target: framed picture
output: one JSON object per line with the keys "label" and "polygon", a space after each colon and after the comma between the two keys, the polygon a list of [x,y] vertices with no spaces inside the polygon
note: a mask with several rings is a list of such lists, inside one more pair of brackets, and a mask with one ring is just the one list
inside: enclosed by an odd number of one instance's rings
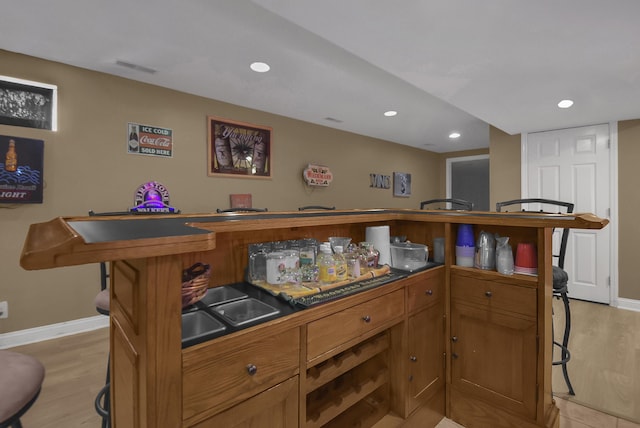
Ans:
{"label": "framed picture", "polygon": [[44,156],[44,141],[12,136],[0,135],[0,204],[31,203],[43,203],[44,176],[43,172]]}
{"label": "framed picture", "polygon": [[407,197],[411,196],[411,174],[407,173],[399,172],[394,172],[394,183],[393,187],[394,191],[394,196],[401,197]]}
{"label": "framed picture", "polygon": [[271,178],[272,140],[272,128],[210,116],[208,116],[208,176],[223,176],[265,178]]}
{"label": "framed picture", "polygon": [[57,86],[8,77],[0,75],[0,124],[51,130],[57,130]]}

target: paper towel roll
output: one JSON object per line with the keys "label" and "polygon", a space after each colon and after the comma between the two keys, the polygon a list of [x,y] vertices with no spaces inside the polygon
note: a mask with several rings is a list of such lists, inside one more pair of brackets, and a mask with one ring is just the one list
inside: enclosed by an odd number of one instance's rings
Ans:
{"label": "paper towel roll", "polygon": [[389,226],[375,226],[366,228],[366,241],[373,244],[374,248],[378,250],[380,254],[379,259],[379,265],[391,264],[390,257],[390,233]]}

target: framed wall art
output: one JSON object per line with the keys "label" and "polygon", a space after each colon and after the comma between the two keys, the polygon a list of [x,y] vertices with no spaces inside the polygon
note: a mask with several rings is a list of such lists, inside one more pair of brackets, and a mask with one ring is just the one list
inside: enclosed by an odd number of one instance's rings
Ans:
{"label": "framed wall art", "polygon": [[272,140],[272,128],[248,123],[225,119],[209,115],[208,120],[208,176],[223,176],[265,178],[271,178]]}
{"label": "framed wall art", "polygon": [[4,76],[0,76],[0,124],[41,129],[57,130],[57,86]]}
{"label": "framed wall art", "polygon": [[394,182],[393,186],[394,192],[394,196],[399,197],[407,197],[411,196],[411,174],[407,173],[399,172],[394,172]]}

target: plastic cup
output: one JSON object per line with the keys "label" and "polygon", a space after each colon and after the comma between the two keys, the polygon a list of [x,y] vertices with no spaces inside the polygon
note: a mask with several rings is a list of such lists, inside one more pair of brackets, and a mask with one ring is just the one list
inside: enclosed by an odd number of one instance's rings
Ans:
{"label": "plastic cup", "polygon": [[517,245],[515,260],[515,267],[514,269],[516,273],[536,275],[538,270],[537,267],[537,253],[535,243],[523,242]]}
{"label": "plastic cup", "polygon": [[456,245],[460,247],[475,247],[475,239],[472,225],[466,224],[460,224],[458,228],[457,238]]}

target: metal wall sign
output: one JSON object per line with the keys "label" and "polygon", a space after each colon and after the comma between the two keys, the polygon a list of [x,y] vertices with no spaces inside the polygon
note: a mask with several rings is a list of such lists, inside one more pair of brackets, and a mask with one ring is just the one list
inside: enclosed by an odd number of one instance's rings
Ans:
{"label": "metal wall sign", "polygon": [[333,179],[333,174],[327,166],[313,164],[309,164],[303,171],[303,177],[308,186],[313,186],[328,187],[331,183]]}
{"label": "metal wall sign", "polygon": [[164,157],[172,157],[173,153],[173,149],[172,130],[170,129],[134,123],[128,123],[127,130],[127,152],[130,154],[135,154]]}
{"label": "metal wall sign", "polygon": [[391,175],[385,175],[381,174],[371,173],[370,176],[370,187],[374,188],[385,189],[391,189]]}

